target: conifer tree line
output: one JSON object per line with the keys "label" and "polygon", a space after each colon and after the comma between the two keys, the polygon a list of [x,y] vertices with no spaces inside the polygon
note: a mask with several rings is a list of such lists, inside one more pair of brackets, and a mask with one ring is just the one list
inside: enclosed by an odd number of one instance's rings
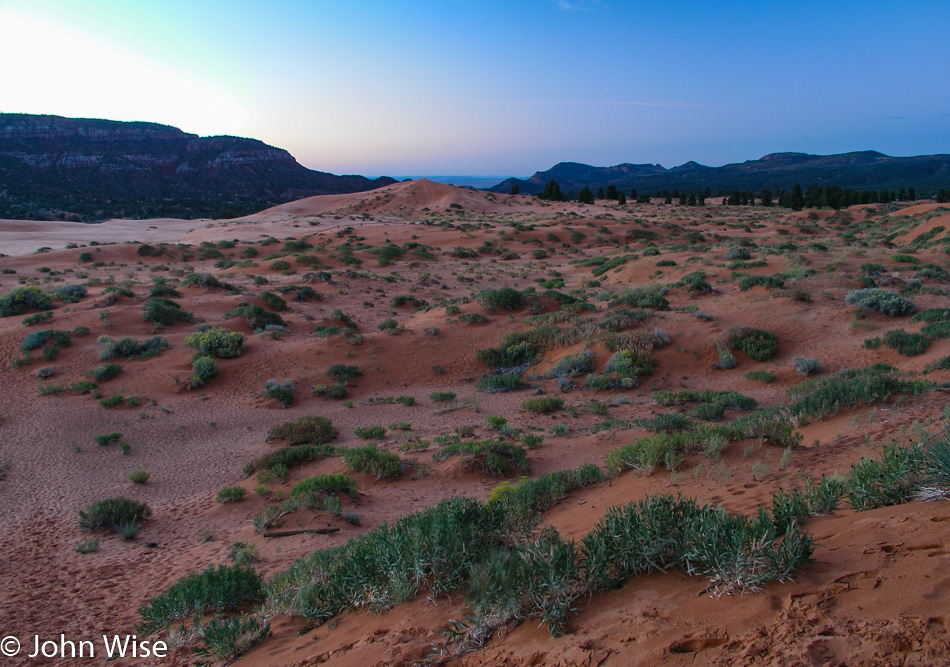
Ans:
{"label": "conifer tree line", "polygon": [[[777,206],[797,210],[808,208],[822,208],[839,209],[861,204],[888,203],[896,201],[916,201],[917,195],[915,187],[901,188],[896,191],[885,188],[878,190],[858,190],[830,185],[821,186],[813,183],[804,192],[798,183],[790,190],[780,189],[775,192],[765,188],[758,192],[733,190],[727,194],[721,191],[715,193],[708,187],[701,190],[663,190],[651,193],[639,193],[636,187],[631,188],[629,195],[614,185],[598,188],[596,194],[586,185],[575,195],[574,191],[563,192],[558,182],[552,179],[545,184],[539,199],[550,201],[575,201],[586,204],[593,204],[597,199],[612,201],[624,206],[628,202],[649,203],[654,199],[662,199],[665,204],[677,204],[681,206],[704,206],[708,198],[721,197],[723,205],[768,207]],[[950,189],[941,189],[937,196],[937,202],[950,202]],[[516,184],[512,189],[512,194],[518,194],[520,190]]]}

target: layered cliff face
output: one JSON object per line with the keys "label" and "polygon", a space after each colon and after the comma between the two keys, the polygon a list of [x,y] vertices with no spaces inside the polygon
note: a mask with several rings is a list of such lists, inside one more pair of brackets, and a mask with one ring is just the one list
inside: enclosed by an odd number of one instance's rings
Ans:
{"label": "layered cliff face", "polygon": [[286,151],[253,139],[224,136],[201,137],[159,124],[0,113],[0,218],[60,218],[94,221],[114,217],[231,217],[311,195],[365,191],[393,183],[388,177],[372,180],[359,176],[338,176],[304,168]]}

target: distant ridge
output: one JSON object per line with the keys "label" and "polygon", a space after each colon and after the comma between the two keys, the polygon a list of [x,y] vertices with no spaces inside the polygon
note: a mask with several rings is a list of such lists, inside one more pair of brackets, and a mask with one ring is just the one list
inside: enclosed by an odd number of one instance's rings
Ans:
{"label": "distant ridge", "polygon": [[564,192],[577,191],[586,186],[595,189],[613,184],[625,192],[635,187],[641,193],[651,193],[666,190],[701,190],[708,187],[714,192],[773,190],[789,190],[797,183],[805,187],[813,184],[830,185],[858,190],[916,188],[919,196],[933,196],[940,189],[950,186],[950,155],[944,154],[909,157],[890,157],[874,150],[824,156],[790,152],[768,154],[760,159],[710,168],[692,161],[667,169],[657,164],[622,164],[609,167],[599,167],[564,161],[545,171],[539,171],[527,180],[510,178],[490,188],[493,193],[508,193],[516,184],[522,194],[539,194],[550,179],[556,180]]}
{"label": "distant ridge", "polygon": [[366,191],[396,182],[388,177],[339,176],[304,168],[286,151],[257,140],[227,136],[199,137],[174,127],[153,123],[67,118],[48,115],[0,114],[0,218],[99,220],[116,217],[135,218],[166,217],[235,217],[307,196]]}

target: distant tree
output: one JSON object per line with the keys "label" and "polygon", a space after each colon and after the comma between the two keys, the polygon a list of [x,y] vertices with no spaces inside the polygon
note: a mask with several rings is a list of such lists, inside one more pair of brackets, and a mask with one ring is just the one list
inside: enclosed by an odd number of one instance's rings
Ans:
{"label": "distant tree", "polygon": [[520,193],[520,188],[518,184],[514,184],[511,188],[510,194],[515,195],[519,195]]}
{"label": "distant tree", "polygon": [[804,196],[800,185],[796,183],[793,188],[789,201],[789,207],[794,211],[800,211],[804,208],[805,204]]}
{"label": "distant tree", "polygon": [[599,199],[603,199],[605,198],[605,194],[604,189],[603,187],[599,187],[597,193],[597,198]]}
{"label": "distant tree", "polygon": [[767,189],[763,189],[760,193],[759,197],[761,201],[761,205],[764,207],[772,207],[772,193]]}
{"label": "distant tree", "polygon": [[901,188],[898,193],[897,198],[898,201],[906,201],[907,199],[907,194],[905,189]]}
{"label": "distant tree", "polygon": [[687,198],[686,204],[689,206],[697,206],[697,196],[695,192],[691,191]]}
{"label": "distant tree", "polygon": [[630,195],[630,199],[635,202],[638,201],[638,194],[637,189],[638,188],[634,187],[631,190]]}
{"label": "distant tree", "polygon": [[625,193],[621,191],[621,192],[618,193],[618,199],[617,197],[618,203],[620,206],[625,205],[627,201]]}
{"label": "distant tree", "polygon": [[672,204],[672,195],[668,192],[665,197],[664,203],[668,205]]}
{"label": "distant tree", "polygon": [[617,200],[619,197],[618,188],[614,185],[608,185],[606,191],[606,198],[610,200]]}
{"label": "distant tree", "polygon": [[688,197],[685,191],[678,193],[678,201],[680,206],[686,206],[687,204]]}
{"label": "distant tree", "polygon": [[585,185],[579,192],[577,199],[578,203],[589,204],[594,204],[594,197],[593,193],[589,187]]}
{"label": "distant tree", "polygon": [[649,194],[642,194],[637,197],[637,203],[642,203],[649,204],[651,201],[651,195]]}
{"label": "distant tree", "polygon": [[908,190],[907,197],[909,201],[916,201],[916,192],[915,188],[911,187]]}
{"label": "distant tree", "polygon": [[544,200],[553,201],[564,201],[564,196],[559,185],[556,180],[550,179],[545,185],[541,195],[539,197]]}

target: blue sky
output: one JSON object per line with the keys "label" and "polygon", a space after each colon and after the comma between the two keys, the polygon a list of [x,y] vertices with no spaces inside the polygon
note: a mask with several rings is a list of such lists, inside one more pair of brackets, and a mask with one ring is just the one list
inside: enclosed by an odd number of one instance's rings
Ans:
{"label": "blue sky", "polygon": [[337,173],[510,175],[525,176],[564,160],[606,165],[649,161],[669,167],[691,160],[715,166],[779,151],[830,153],[872,149],[895,155],[950,153],[950,2],[716,1],[525,0],[521,2],[305,0],[244,1],[0,0],[0,111],[163,122],[194,133],[247,135],[286,149],[308,167]]}

